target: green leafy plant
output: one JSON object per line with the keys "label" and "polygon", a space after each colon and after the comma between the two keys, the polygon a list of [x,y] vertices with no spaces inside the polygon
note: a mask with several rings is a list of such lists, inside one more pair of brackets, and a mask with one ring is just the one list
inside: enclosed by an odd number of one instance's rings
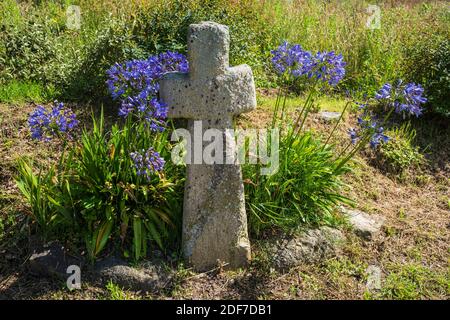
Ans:
{"label": "green leafy plant", "polygon": [[[257,234],[268,228],[294,229],[302,225],[336,224],[339,220],[333,213],[335,206],[343,202],[351,203],[349,199],[340,194],[339,190],[344,186],[339,176],[349,171],[347,154],[336,158],[332,146],[329,142],[336,129],[338,122],[325,142],[311,132],[304,129],[308,116],[315,106],[315,100],[321,87],[336,85],[343,78],[345,71],[342,56],[329,52],[318,53],[314,55],[302,49],[301,45],[292,45],[285,42],[272,52],[274,68],[280,73],[280,85],[273,113],[273,118],[270,128],[272,132],[279,127],[280,136],[279,140],[272,138],[268,139],[269,150],[277,150],[279,157],[279,169],[267,175],[262,174],[262,164],[244,166],[244,174],[246,185],[247,204],[250,214],[249,218],[251,230]],[[293,82],[300,78],[309,79],[309,92],[302,109],[294,119],[288,119],[286,111],[286,103],[290,88]],[[346,103],[345,111],[350,103]],[[275,143],[279,145],[272,148]],[[323,70],[331,70],[329,73]]]}
{"label": "green leafy plant", "polygon": [[56,173],[53,167],[46,171],[40,170],[38,174],[34,173],[31,163],[25,159],[20,159],[17,167],[19,174],[16,182],[19,189],[25,197],[31,207],[30,216],[35,223],[45,239],[48,236],[56,222],[57,216],[57,203],[54,198]]}
{"label": "green leafy plant", "polygon": [[392,138],[389,141],[381,146],[378,151],[378,163],[383,167],[389,171],[398,174],[402,174],[409,169],[417,168],[424,164],[425,159],[418,146],[414,146],[414,143],[416,132],[411,126],[411,122],[407,122],[398,127],[396,127],[388,131],[388,135]]}
{"label": "green leafy plant", "polygon": [[410,58],[407,64],[407,72],[409,77],[424,84],[429,100],[429,109],[445,116],[450,116],[450,109],[448,101],[450,101],[450,41],[447,36],[443,38],[435,35],[434,36],[426,37],[416,43],[412,44],[408,51]]}
{"label": "green leafy plant", "polygon": [[70,221],[78,227],[85,238],[91,257],[96,257],[104,248],[110,237],[118,237],[125,249],[130,243],[135,260],[147,255],[147,244],[151,240],[161,248],[177,238],[177,228],[179,224],[181,209],[179,194],[179,189],[183,181],[179,169],[168,164],[163,172],[155,174],[148,180],[141,176],[137,176],[130,155],[133,151],[148,148],[149,143],[164,156],[168,157],[167,133],[155,135],[142,123],[132,122],[129,118],[122,127],[115,123],[109,132],[104,131],[103,117],[95,121],[92,131],[83,131],[81,139],[81,146],[73,150],[68,156],[66,185],[65,200],[70,200],[63,210],[68,207],[72,209],[74,220]]}
{"label": "green leafy plant", "polygon": [[302,133],[296,137],[291,145],[289,136],[293,128],[280,139],[279,151],[280,155],[280,166],[278,171],[271,175],[260,175],[261,165],[245,165],[243,169],[245,181],[246,199],[249,212],[249,224],[253,233],[258,234],[267,228],[278,227],[286,230],[303,225],[335,224],[338,220],[333,213],[334,206],[342,202],[351,202],[338,192],[343,185],[339,177],[349,169],[346,165],[335,171],[336,165],[334,153],[331,146],[327,146],[310,132]]}
{"label": "green leafy plant", "polygon": [[58,164],[37,175],[33,173],[32,167],[24,159],[19,162],[17,184],[31,206],[32,218],[38,224],[39,229],[52,234],[59,238],[72,237],[72,241],[84,241],[91,260],[95,259],[112,239],[117,239],[125,256],[132,256],[136,260],[146,256],[149,243],[154,243],[162,249],[178,241],[182,201],[180,196],[183,183],[182,168],[173,166],[169,163],[164,167],[164,172],[155,173],[150,179],[137,175],[130,153],[136,150],[146,149],[150,144],[164,157],[169,156],[169,146],[166,132],[154,135],[142,122],[133,122],[130,118],[122,124],[114,124],[110,131],[105,130],[103,112],[98,120],[93,116],[93,130],[83,130],[80,143],[67,143],[66,155],[63,154]]}

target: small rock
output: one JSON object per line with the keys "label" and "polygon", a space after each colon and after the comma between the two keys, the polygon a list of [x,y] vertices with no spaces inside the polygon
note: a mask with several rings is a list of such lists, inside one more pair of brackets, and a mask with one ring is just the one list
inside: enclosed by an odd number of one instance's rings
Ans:
{"label": "small rock", "polygon": [[73,265],[81,266],[83,263],[82,259],[68,255],[64,247],[56,242],[43,245],[42,247],[34,249],[33,254],[29,257],[28,265],[31,273],[43,276],[56,276],[62,278],[66,278],[70,275],[66,274],[68,266]]}
{"label": "small rock", "polygon": [[373,239],[380,231],[384,223],[385,218],[381,216],[372,214],[370,215],[361,211],[355,210],[351,210],[341,207],[341,212],[347,216],[353,228],[355,233],[362,238],[369,241]]}
{"label": "small rock", "polygon": [[131,266],[124,261],[118,258],[112,257],[99,262],[96,266],[96,271],[104,281],[110,280],[121,287],[128,290],[151,292],[163,288],[169,281],[171,277],[168,271],[164,270],[163,266],[155,264],[149,261],[146,261],[136,268]]}
{"label": "small rock", "polygon": [[368,275],[366,286],[368,291],[373,292],[381,289],[381,281],[382,273],[381,269],[377,266],[373,265],[369,265],[366,271],[367,277]]}
{"label": "small rock", "polygon": [[320,227],[322,228],[308,230],[302,234],[293,236],[293,237],[280,240],[270,249],[273,255],[273,261],[276,268],[280,270],[286,270],[302,263],[316,263],[336,255],[340,244],[345,240],[343,234],[339,230],[328,227]]}
{"label": "small rock", "polygon": [[342,113],[338,112],[322,111],[320,112],[319,113],[319,117],[323,120],[327,122],[331,122],[339,120],[340,116],[341,118],[341,114]]}

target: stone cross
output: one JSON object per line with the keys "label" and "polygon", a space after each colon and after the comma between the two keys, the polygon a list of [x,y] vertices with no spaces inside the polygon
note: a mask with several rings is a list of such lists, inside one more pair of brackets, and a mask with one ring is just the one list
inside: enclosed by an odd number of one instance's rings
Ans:
{"label": "stone cross", "polygon": [[[233,116],[254,109],[256,105],[256,96],[253,75],[250,67],[246,65],[229,67],[229,27],[212,22],[203,22],[190,25],[188,35],[188,49],[189,73],[170,73],[164,76],[160,83],[160,98],[168,105],[170,118],[188,118],[188,129],[193,137],[195,121],[202,124],[202,137],[206,129],[217,129],[223,136],[223,150],[228,153],[236,151],[235,141],[227,129],[233,129]],[[244,192],[240,165],[235,161],[228,164],[213,163],[187,164],[187,170],[184,199],[183,218],[183,252],[188,261],[196,270],[207,270],[223,263],[229,268],[237,268],[245,266],[251,258],[250,245],[248,237]]]}

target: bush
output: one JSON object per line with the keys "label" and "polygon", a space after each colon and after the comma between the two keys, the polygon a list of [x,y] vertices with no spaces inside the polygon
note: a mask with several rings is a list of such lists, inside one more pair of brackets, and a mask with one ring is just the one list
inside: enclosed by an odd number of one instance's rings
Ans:
{"label": "bush", "polygon": [[[337,223],[337,219],[332,213],[337,204],[350,201],[338,192],[343,185],[339,177],[349,170],[346,155],[335,157],[332,146],[328,144],[330,137],[324,143],[317,138],[309,131],[304,131],[304,125],[309,114],[314,107],[314,102],[320,88],[334,87],[344,77],[345,71],[343,57],[332,52],[325,52],[314,54],[305,50],[299,45],[292,45],[284,41],[276,50],[272,51],[272,64],[279,74],[280,84],[271,126],[272,134],[268,141],[270,151],[277,150],[279,161],[278,170],[263,176],[261,164],[244,166],[244,174],[246,186],[247,205],[250,213],[249,218],[251,231],[258,234],[265,229],[271,228],[294,229],[301,225],[309,224],[313,225]],[[308,97],[302,109],[293,121],[286,117],[286,100],[291,85],[300,79],[310,82]],[[273,133],[276,128],[280,128],[281,134],[279,141]]]}
{"label": "bush", "polygon": [[17,79],[31,81],[38,81],[42,83],[46,83],[50,80],[48,76],[51,74],[49,67],[49,62],[56,58],[56,52],[55,35],[51,35],[51,31],[47,25],[30,21],[22,27],[13,26],[9,28],[4,28],[0,34],[0,41],[2,48],[0,51],[1,55],[0,60],[0,76],[3,81]]}
{"label": "bush", "polygon": [[450,99],[450,41],[447,37],[443,39],[433,36],[419,43],[410,50],[411,58],[409,66],[409,70],[410,78],[425,84],[425,89],[429,98],[429,106],[431,110],[446,116],[450,116],[450,107],[449,103]]}
{"label": "bush", "polygon": [[409,121],[399,127],[386,132],[392,138],[386,143],[381,145],[379,149],[378,158],[377,160],[381,166],[389,172],[402,175],[408,170],[420,167],[425,161],[424,157],[417,146],[414,146],[414,143],[416,132],[411,126]]}
{"label": "bush", "polygon": [[128,120],[122,129],[116,123],[109,134],[104,132],[102,118],[95,124],[92,132],[84,131],[81,139],[82,143],[81,147],[68,155],[67,170],[70,175],[66,183],[71,206],[65,204],[59,209],[73,208],[74,218],[73,224],[78,227],[79,233],[85,235],[88,248],[93,258],[98,254],[111,233],[119,240],[124,248],[132,247],[134,259],[146,256],[146,247],[149,240],[153,240],[162,248],[178,239],[179,224],[181,215],[181,199],[183,179],[179,170],[168,163],[163,172],[152,175],[150,180],[136,174],[132,159],[129,155],[137,150],[147,150],[149,144],[164,157],[168,158],[167,132],[156,137],[140,124],[134,125]]}

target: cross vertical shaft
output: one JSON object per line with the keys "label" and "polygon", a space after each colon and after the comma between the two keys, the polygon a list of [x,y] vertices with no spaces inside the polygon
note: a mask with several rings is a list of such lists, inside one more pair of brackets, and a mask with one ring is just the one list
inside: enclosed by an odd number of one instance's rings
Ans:
{"label": "cross vertical shaft", "polygon": [[[203,150],[207,144],[203,138],[209,129],[213,129],[220,133],[223,151],[234,154],[236,150],[234,138],[230,136],[227,130],[233,127],[232,120],[233,116],[256,108],[256,96],[252,70],[246,65],[232,67],[228,66],[229,42],[228,27],[211,22],[204,22],[190,26],[188,37],[188,54],[190,69],[189,74],[171,73],[164,76],[160,84],[161,99],[169,106],[169,117],[189,119],[188,128],[192,138],[201,137]],[[244,267],[250,259],[250,244],[248,238],[244,191],[240,166],[236,163],[229,164],[221,163],[202,163],[187,164],[187,170],[183,214],[183,252],[188,261],[198,270],[205,270],[216,266],[219,261],[227,264],[231,268]],[[201,129],[200,136],[196,131],[195,124],[200,124]],[[190,141],[192,146],[199,141]],[[195,153],[192,159],[199,155]]]}

